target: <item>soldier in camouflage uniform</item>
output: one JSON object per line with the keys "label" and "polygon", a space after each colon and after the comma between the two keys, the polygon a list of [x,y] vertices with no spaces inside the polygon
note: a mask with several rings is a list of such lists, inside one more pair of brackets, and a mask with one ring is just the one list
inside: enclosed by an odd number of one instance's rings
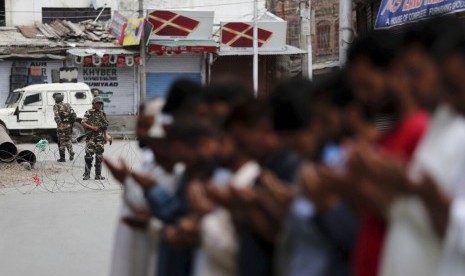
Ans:
{"label": "soldier in camouflage uniform", "polygon": [[106,179],[101,175],[101,165],[103,156],[105,139],[104,134],[109,124],[105,114],[102,110],[103,108],[103,100],[99,97],[95,97],[92,102],[93,108],[86,111],[81,123],[85,127],[89,133],[86,138],[85,157],[85,171],[83,176],[83,180],[87,180],[90,179],[90,174],[93,158],[94,153],[95,155],[95,180],[102,180]]}
{"label": "soldier in camouflage uniform", "polygon": [[55,104],[53,108],[54,112],[54,119],[57,124],[57,132],[59,151],[60,158],[56,161],[61,162],[66,162],[65,154],[67,148],[70,156],[70,160],[74,160],[74,154],[72,144],[72,126],[76,118],[76,115],[69,103],[63,103],[64,95],[60,93],[54,95]]}

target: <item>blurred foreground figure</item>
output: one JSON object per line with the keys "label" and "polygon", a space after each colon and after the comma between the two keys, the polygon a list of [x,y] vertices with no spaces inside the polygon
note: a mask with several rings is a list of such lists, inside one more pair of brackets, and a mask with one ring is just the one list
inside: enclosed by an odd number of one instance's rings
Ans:
{"label": "blurred foreground figure", "polygon": [[464,115],[465,91],[463,84],[465,73],[465,40],[463,23],[457,19],[444,17],[423,23],[417,32],[417,36],[428,32],[428,36],[422,38],[431,40],[438,53],[441,74],[435,77],[442,78],[444,86],[439,98],[439,105],[434,112],[430,127],[415,153],[409,172],[409,177],[399,172],[398,179],[403,180],[399,182],[399,196],[389,210],[391,225],[386,245],[381,275],[465,275],[465,249],[464,245],[465,207],[464,200],[465,182],[465,122]]}
{"label": "blurred foreground figure", "polygon": [[[121,220],[118,224],[115,235],[115,240],[111,270],[111,276],[141,276],[154,275],[156,265],[157,247],[162,225],[160,221],[154,218],[150,219],[150,212],[142,189],[131,176],[131,172],[123,160],[119,160],[120,164],[116,165],[111,161],[104,159],[104,161],[114,176],[123,186],[123,206],[121,212]],[[136,134],[139,140],[141,148],[143,152],[143,162],[139,172],[150,175],[155,178],[161,178],[164,171],[156,164],[154,154],[151,149],[146,146],[150,145],[149,140],[158,139],[162,139],[164,134],[160,124],[158,123],[163,102],[160,100],[153,100],[141,106],[137,120]]]}
{"label": "blurred foreground figure", "polygon": [[[386,238],[380,275],[437,275],[438,250],[439,242],[430,223],[423,205],[418,197],[407,197],[406,188],[400,176],[396,181],[390,184],[392,194],[395,199],[389,206],[387,212],[387,217],[390,224]],[[423,137],[410,165],[410,175],[420,182],[425,176],[420,168],[425,165],[424,154],[431,155],[435,148],[430,144],[425,149],[425,143],[437,123],[437,115],[447,113],[449,109],[441,99],[444,94],[441,85],[441,76],[434,58],[435,47],[440,44],[450,29],[456,28],[448,24],[449,20],[439,19],[419,23],[407,30],[401,44],[399,61],[402,68],[402,75],[406,80],[415,101],[433,114],[432,123],[425,137]],[[382,184],[386,179],[375,179]]]}
{"label": "blurred foreground figure", "polygon": [[[398,66],[395,62],[397,48],[394,37],[388,32],[383,31],[369,34],[354,41],[348,53],[348,63],[347,67],[350,79],[353,86],[355,99],[359,107],[358,114],[351,119],[352,128],[366,142],[379,145],[388,155],[397,157],[405,162],[409,162],[418,143],[427,127],[428,115],[418,107],[402,78],[398,78]],[[354,275],[361,275],[372,276],[378,273],[386,226],[386,209],[393,197],[389,187],[392,183],[383,186],[371,181],[360,167],[355,154],[352,163],[350,183],[358,194],[357,202],[361,212],[361,224],[354,255]]]}

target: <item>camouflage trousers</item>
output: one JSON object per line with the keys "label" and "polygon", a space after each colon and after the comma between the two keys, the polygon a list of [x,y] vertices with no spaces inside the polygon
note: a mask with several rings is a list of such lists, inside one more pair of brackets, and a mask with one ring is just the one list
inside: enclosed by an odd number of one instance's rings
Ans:
{"label": "camouflage trousers", "polygon": [[57,129],[58,144],[59,150],[59,151],[63,152],[67,149],[70,154],[73,153],[72,144],[72,128],[70,124],[60,124]]}
{"label": "camouflage trousers", "polygon": [[95,174],[97,175],[101,175],[101,165],[103,157],[104,147],[104,138],[99,136],[94,138],[89,138],[86,140],[85,153],[85,171],[84,175],[86,175],[90,174],[91,169],[93,160],[93,155],[95,155]]}

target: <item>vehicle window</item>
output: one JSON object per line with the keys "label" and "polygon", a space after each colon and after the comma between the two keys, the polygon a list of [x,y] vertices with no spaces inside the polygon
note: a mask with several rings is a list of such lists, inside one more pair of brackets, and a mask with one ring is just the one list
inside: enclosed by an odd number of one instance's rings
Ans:
{"label": "vehicle window", "polygon": [[51,92],[47,92],[47,103],[49,106],[53,106],[55,103],[54,96],[57,94],[63,94],[64,96],[64,101],[65,103],[68,102],[67,97],[67,93],[64,91],[55,91]]}
{"label": "vehicle window", "polygon": [[74,96],[75,96],[76,99],[86,99],[86,95],[85,92],[76,92]]}
{"label": "vehicle window", "polygon": [[33,106],[42,106],[42,98],[41,93],[35,93],[37,94],[28,95],[24,100],[24,105]]}
{"label": "vehicle window", "polygon": [[7,105],[9,105],[17,103],[19,101],[21,94],[22,93],[16,92],[10,92],[5,103]]}
{"label": "vehicle window", "polygon": [[71,91],[70,94],[71,100],[71,104],[87,104],[89,103],[88,94],[86,91]]}

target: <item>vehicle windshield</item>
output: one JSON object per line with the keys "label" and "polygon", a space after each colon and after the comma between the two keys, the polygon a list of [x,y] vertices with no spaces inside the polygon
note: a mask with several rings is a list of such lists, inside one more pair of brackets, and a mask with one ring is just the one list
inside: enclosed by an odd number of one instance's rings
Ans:
{"label": "vehicle windshield", "polygon": [[23,92],[10,92],[5,103],[7,107],[12,107],[20,100],[22,93]]}

